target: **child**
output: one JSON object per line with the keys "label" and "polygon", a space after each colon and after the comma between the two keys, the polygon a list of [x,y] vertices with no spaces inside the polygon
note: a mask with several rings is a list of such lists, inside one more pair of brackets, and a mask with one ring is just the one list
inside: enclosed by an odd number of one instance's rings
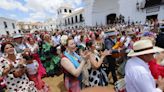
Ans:
{"label": "child", "polygon": [[26,59],[27,66],[26,66],[29,79],[32,81],[34,81],[35,85],[38,90],[38,92],[50,92],[49,89],[48,85],[45,84],[44,81],[42,81],[41,77],[38,73],[38,69],[39,65],[37,61],[33,59],[33,57],[31,53],[29,52],[31,51],[27,51],[22,55],[24,59]]}

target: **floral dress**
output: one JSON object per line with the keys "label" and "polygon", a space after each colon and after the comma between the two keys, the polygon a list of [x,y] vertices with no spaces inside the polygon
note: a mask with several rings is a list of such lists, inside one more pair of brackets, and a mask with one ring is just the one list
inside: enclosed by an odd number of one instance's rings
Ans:
{"label": "floral dress", "polygon": [[54,75],[58,72],[60,57],[59,57],[56,55],[55,54],[56,50],[54,46],[53,48],[49,43],[45,42],[42,44],[41,54],[40,52],[40,58],[42,62],[44,67],[45,67],[47,75],[49,76],[53,76]]}
{"label": "floral dress", "polygon": [[[29,81],[29,80],[26,74],[25,74],[20,77],[14,77],[13,72],[16,71],[14,70],[19,68],[18,67],[20,61],[20,57],[21,56],[17,55],[16,60],[15,62],[12,62],[13,66],[14,66],[14,68],[13,67],[5,77],[4,75],[4,80],[6,81],[6,85],[7,85],[8,92],[37,92],[37,88],[36,90],[34,83],[31,81]],[[7,59],[3,57],[1,57],[0,60],[0,75],[1,77],[3,72],[4,70],[4,69],[9,67],[10,61]]]}

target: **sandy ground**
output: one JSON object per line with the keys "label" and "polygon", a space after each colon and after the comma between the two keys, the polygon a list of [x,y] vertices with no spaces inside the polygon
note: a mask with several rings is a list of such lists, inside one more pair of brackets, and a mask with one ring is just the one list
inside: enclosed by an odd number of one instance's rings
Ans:
{"label": "sandy ground", "polygon": [[[63,75],[60,76],[58,77],[55,76],[55,77],[48,77],[48,78],[45,78],[43,79],[50,87],[51,88],[51,92],[66,92],[65,88],[64,88]],[[105,88],[108,90],[108,92],[115,92],[113,91],[113,86],[112,85],[109,85],[108,87]],[[88,90],[84,92],[101,92],[101,91],[106,92],[106,91],[103,91],[103,90],[99,91],[97,90],[97,91],[88,91]],[[89,89],[90,90],[90,89]]]}
{"label": "sandy ground", "polygon": [[65,87],[64,89],[63,75],[60,76],[56,77],[58,76],[45,78],[43,80],[50,86],[51,92],[66,92]]}

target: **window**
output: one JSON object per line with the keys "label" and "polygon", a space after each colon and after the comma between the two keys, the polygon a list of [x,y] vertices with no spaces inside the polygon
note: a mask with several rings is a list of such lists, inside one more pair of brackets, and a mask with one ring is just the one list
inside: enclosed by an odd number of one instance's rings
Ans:
{"label": "window", "polygon": [[7,24],[4,20],[4,28],[7,28]]}
{"label": "window", "polygon": [[60,8],[60,13],[62,13],[61,9]]}
{"label": "window", "polygon": [[78,21],[77,16],[75,16],[75,21],[77,24]]}
{"label": "window", "polygon": [[146,0],[146,4],[145,5],[146,7],[150,7],[156,5],[160,5],[162,2],[162,0]]}
{"label": "window", "polygon": [[68,17],[68,26],[70,23],[70,19]]}
{"label": "window", "polygon": [[18,30],[19,33],[21,33],[21,30]]}
{"label": "window", "polygon": [[83,17],[81,13],[80,16],[80,22],[83,22]]}
{"label": "window", "polygon": [[67,20],[65,18],[65,25],[67,25]]}
{"label": "window", "polygon": [[64,9],[64,12],[67,12],[67,9]]}
{"label": "window", "polygon": [[73,17],[71,19],[72,21],[72,25],[74,22]]}
{"label": "window", "polygon": [[13,29],[15,29],[15,25],[16,24],[12,23]]}
{"label": "window", "polygon": [[6,31],[6,34],[9,35],[10,35],[9,31]]}
{"label": "window", "polygon": [[70,11],[69,9],[69,13],[72,13],[71,9]]}

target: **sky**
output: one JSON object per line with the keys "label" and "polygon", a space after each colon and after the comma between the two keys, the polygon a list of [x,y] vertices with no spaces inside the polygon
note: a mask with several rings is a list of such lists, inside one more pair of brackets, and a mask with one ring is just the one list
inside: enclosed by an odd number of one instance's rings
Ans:
{"label": "sky", "polygon": [[0,17],[4,17],[14,19],[20,21],[33,21],[31,22],[36,21],[34,22],[39,21],[41,21],[42,22],[46,20],[51,18],[54,19],[55,19],[57,15],[57,11],[56,11],[60,6],[61,5],[65,3],[67,3],[71,5],[72,5],[73,8],[78,8],[83,6],[82,0],[0,0]]}

